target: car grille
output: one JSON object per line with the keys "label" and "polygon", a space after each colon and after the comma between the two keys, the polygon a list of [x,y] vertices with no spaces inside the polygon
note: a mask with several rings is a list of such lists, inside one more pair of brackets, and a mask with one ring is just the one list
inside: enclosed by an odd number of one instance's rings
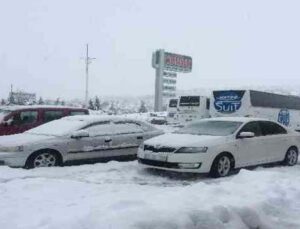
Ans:
{"label": "car grille", "polygon": [[144,145],[144,150],[147,151],[151,151],[157,153],[159,152],[170,153],[174,152],[176,149],[177,148],[167,147],[157,147],[157,148],[153,146],[149,145]]}
{"label": "car grille", "polygon": [[173,163],[167,162],[157,161],[145,159],[140,158],[138,159],[139,163],[147,165],[159,167],[172,168],[179,168],[178,165],[178,163]]}

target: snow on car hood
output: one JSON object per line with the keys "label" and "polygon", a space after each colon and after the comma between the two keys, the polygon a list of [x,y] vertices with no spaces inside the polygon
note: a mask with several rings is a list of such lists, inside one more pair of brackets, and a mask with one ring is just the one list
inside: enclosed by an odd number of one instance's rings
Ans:
{"label": "snow on car hood", "polygon": [[165,135],[158,136],[153,138],[146,141],[145,140],[145,144],[154,145],[158,145],[174,147],[185,147],[183,146],[190,147],[200,147],[218,143],[220,143],[221,140],[225,141],[226,137],[227,136],[221,136],[201,135],[181,134],[163,134]]}
{"label": "snow on car hood", "polygon": [[18,146],[30,144],[35,143],[42,141],[48,140],[56,137],[52,136],[40,135],[36,135],[27,133],[23,133],[21,134],[9,135],[0,137],[0,147],[5,147]]}

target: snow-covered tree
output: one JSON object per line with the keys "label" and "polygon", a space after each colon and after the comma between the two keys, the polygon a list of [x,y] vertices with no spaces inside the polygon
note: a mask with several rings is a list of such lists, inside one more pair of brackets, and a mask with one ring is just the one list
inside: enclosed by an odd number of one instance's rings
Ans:
{"label": "snow-covered tree", "polygon": [[89,101],[89,104],[88,109],[93,110],[95,110],[95,107],[93,102],[91,98]]}
{"label": "snow-covered tree", "polygon": [[3,99],[1,99],[1,104],[2,106],[6,104],[6,101]]}
{"label": "snow-covered tree", "polygon": [[58,97],[55,102],[55,105],[59,105],[60,103],[60,99]]}
{"label": "snow-covered tree", "polygon": [[145,105],[145,103],[142,99],[141,104],[139,109],[139,113],[146,113],[147,111],[147,109]]}
{"label": "snow-covered tree", "polygon": [[39,106],[40,105],[43,105],[44,103],[44,101],[41,96],[38,101]]}
{"label": "snow-covered tree", "polygon": [[10,95],[8,99],[10,105],[15,104],[15,100],[13,95],[11,92]]}
{"label": "snow-covered tree", "polygon": [[101,108],[101,104],[99,99],[98,96],[96,96],[95,101],[95,106],[94,104],[95,110],[100,110]]}
{"label": "snow-covered tree", "polygon": [[65,101],[63,99],[61,102],[62,107],[63,106],[65,106]]}
{"label": "snow-covered tree", "polygon": [[109,112],[112,114],[116,114],[117,113],[117,109],[115,107],[114,102],[112,102],[109,108]]}

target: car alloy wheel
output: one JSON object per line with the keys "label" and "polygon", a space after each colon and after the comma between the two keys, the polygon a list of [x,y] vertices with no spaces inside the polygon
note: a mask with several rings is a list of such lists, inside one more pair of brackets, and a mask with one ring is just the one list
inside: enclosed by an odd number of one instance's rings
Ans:
{"label": "car alloy wheel", "polygon": [[218,167],[217,169],[218,173],[221,177],[226,176],[229,174],[231,168],[231,164],[230,160],[227,156],[223,155],[225,156],[221,156],[218,162]]}
{"label": "car alloy wheel", "polygon": [[285,160],[285,164],[289,166],[293,166],[293,165],[297,164],[298,158],[298,154],[297,149],[293,148],[290,148],[286,154]]}
{"label": "car alloy wheel", "polygon": [[43,152],[45,153],[41,153],[36,156],[33,161],[33,166],[34,168],[41,167],[51,167],[56,166],[57,162],[57,160],[56,155],[52,154],[53,153]]}

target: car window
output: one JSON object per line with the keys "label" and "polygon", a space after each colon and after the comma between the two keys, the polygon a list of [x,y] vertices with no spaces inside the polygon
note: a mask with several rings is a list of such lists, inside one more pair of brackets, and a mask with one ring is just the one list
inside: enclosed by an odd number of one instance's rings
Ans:
{"label": "car window", "polygon": [[240,133],[243,132],[252,132],[256,135],[254,136],[261,136],[262,134],[260,126],[258,122],[250,122],[246,124],[245,125],[240,131]]}
{"label": "car window", "polygon": [[132,122],[127,122],[121,121],[119,122],[114,122],[114,127],[116,135],[117,134],[126,134],[135,133],[139,133],[143,132],[143,130],[139,124]]}
{"label": "car window", "polygon": [[44,121],[47,122],[55,120],[61,118],[63,115],[63,111],[45,111],[44,114]]}
{"label": "car window", "polygon": [[37,122],[38,114],[38,112],[36,111],[21,111],[20,114],[16,120],[14,120],[15,124],[18,125],[31,124]]}
{"label": "car window", "polygon": [[70,116],[79,115],[85,115],[87,114],[83,111],[71,111],[70,114]]}
{"label": "car window", "polygon": [[112,125],[108,120],[107,122],[103,122],[97,123],[87,126],[88,127],[82,128],[88,131],[90,136],[92,137],[97,136],[112,135],[114,134],[114,130]]}
{"label": "car window", "polygon": [[262,133],[264,136],[268,135],[285,134],[288,132],[282,127],[276,123],[267,121],[262,121],[264,122],[260,122],[260,126],[261,126]]}

